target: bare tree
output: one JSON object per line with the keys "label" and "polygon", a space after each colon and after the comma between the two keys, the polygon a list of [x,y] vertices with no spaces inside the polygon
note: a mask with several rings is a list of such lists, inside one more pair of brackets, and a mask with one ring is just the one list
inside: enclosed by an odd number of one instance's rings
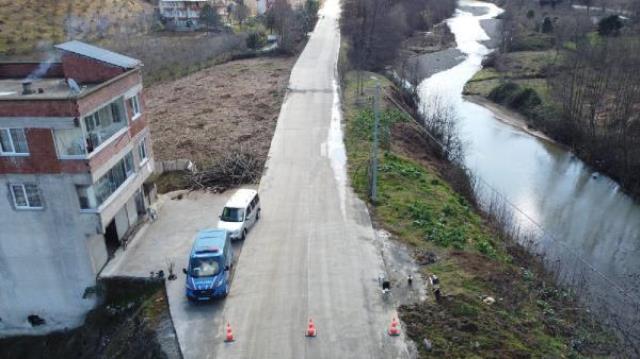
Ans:
{"label": "bare tree", "polygon": [[200,13],[200,17],[199,19],[202,24],[206,27],[207,31],[214,29],[220,26],[221,20],[220,22],[220,17],[215,8],[214,8],[209,4],[205,4]]}
{"label": "bare tree", "polygon": [[243,0],[237,0],[235,5],[233,9],[233,15],[236,20],[241,26],[248,17],[250,12],[250,10],[245,4]]}
{"label": "bare tree", "polygon": [[620,181],[631,193],[640,193],[640,118],[637,109],[640,104],[640,45],[635,41],[631,41],[627,38],[605,38],[596,43],[585,40],[578,42],[576,50],[567,54],[563,63],[562,68],[551,82],[551,87],[562,108],[563,133],[552,133],[563,138],[575,147],[580,155],[599,170],[607,173]]}
{"label": "bare tree", "polygon": [[428,103],[424,105],[422,112],[423,123],[426,129],[440,145],[442,157],[453,163],[461,163],[464,158],[464,147],[459,135],[457,124],[458,123],[457,114],[454,106],[439,95],[435,95],[430,98]]}

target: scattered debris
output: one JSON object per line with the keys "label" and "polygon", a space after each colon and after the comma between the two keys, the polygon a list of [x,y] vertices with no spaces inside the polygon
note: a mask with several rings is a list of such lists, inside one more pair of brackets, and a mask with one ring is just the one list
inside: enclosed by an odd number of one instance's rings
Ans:
{"label": "scattered debris", "polygon": [[477,332],[479,330],[478,326],[474,323],[469,321],[463,321],[459,326],[459,330],[464,332],[473,333]]}
{"label": "scattered debris", "polygon": [[169,273],[168,280],[174,280],[178,278],[174,272],[175,263],[174,262],[170,262],[169,265]]}
{"label": "scattered debris", "polygon": [[164,279],[164,270],[158,270],[160,271],[156,272],[151,271],[150,274],[150,278],[153,279],[155,278]]}
{"label": "scattered debris", "polygon": [[29,315],[27,319],[28,319],[29,323],[34,327],[46,324],[46,321],[38,315],[32,314],[33,315]]}
{"label": "scattered debris", "polygon": [[432,252],[416,250],[415,255],[416,262],[421,265],[427,265],[432,264],[438,261],[438,258],[436,254]]}
{"label": "scattered debris", "polygon": [[426,351],[431,351],[432,347],[432,343],[426,338],[424,338],[423,341],[425,348]]}
{"label": "scattered debris", "polygon": [[431,285],[433,289],[432,290],[435,298],[438,303],[440,303],[442,299],[442,295],[440,287],[439,278],[434,274],[429,277],[429,280]]}
{"label": "scattered debris", "polygon": [[224,157],[217,161],[211,166],[204,170],[192,173],[189,179],[191,189],[196,190],[206,190],[214,192],[223,192],[230,187],[241,184],[252,183],[256,182],[261,174],[264,165],[264,161],[260,159],[254,152],[246,151],[241,148],[237,150],[230,149]]}

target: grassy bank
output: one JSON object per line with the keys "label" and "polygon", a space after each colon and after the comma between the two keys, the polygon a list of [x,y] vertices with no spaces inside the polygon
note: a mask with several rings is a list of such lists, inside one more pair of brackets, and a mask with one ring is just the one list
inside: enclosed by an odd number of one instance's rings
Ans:
{"label": "grassy bank", "polygon": [[464,94],[484,97],[496,103],[510,108],[526,116],[528,127],[545,129],[545,119],[549,117],[560,117],[560,111],[553,99],[551,92],[551,86],[548,79],[549,69],[562,61],[563,53],[552,50],[541,50],[539,51],[524,51],[512,52],[493,56],[485,63],[485,67],[475,75],[466,85],[464,89]]}
{"label": "grassy bank", "polygon": [[[421,126],[397,107],[392,84],[379,75],[366,72],[365,94],[357,94],[354,73],[347,73],[344,82],[343,101],[346,125],[345,140],[348,156],[350,180],[355,190],[364,200],[367,196],[368,167],[373,119],[370,100],[375,83],[371,76],[376,76],[382,83],[385,100],[382,115],[382,148],[379,155],[379,196],[377,205],[371,209],[374,220],[400,240],[411,245],[415,250],[424,276],[434,274],[439,277],[444,297],[439,303],[432,296],[424,302],[400,308],[400,315],[409,336],[417,343],[422,357],[454,357],[459,358],[486,357],[554,357],[605,356],[612,351],[612,342],[574,301],[570,293],[554,286],[553,281],[534,258],[495,231],[493,225],[447,183],[442,175],[448,166],[426,153],[427,144]],[[425,337],[434,345],[430,353],[422,344]],[[494,304],[486,304],[483,300],[487,297],[495,298]]]}

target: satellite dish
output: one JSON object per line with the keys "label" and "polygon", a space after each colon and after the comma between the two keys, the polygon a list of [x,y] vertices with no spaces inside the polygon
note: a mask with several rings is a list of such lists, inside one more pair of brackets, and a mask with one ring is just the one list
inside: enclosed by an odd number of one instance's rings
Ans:
{"label": "satellite dish", "polygon": [[67,83],[71,91],[75,94],[80,93],[81,90],[78,84],[74,79],[70,78],[67,81]]}

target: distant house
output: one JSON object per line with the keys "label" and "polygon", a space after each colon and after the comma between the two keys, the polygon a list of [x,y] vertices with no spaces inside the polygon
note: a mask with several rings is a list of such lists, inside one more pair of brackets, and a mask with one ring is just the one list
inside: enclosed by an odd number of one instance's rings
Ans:
{"label": "distant house", "polygon": [[274,0],[255,0],[256,2],[256,12],[258,15],[262,15],[266,13],[268,9],[273,5]]}
{"label": "distant house", "polygon": [[200,15],[202,10],[207,4],[213,7],[222,18],[229,17],[228,9],[230,4],[233,5],[234,0],[159,0],[158,5],[158,9],[160,16],[164,23],[171,26],[177,30],[187,31],[190,30],[196,30],[202,27],[200,20]]}
{"label": "distant house", "polygon": [[158,5],[161,18],[168,24],[173,25],[176,29],[183,30],[196,29],[200,27],[199,19],[201,11],[206,4],[213,5],[213,1],[209,0],[160,0]]}

